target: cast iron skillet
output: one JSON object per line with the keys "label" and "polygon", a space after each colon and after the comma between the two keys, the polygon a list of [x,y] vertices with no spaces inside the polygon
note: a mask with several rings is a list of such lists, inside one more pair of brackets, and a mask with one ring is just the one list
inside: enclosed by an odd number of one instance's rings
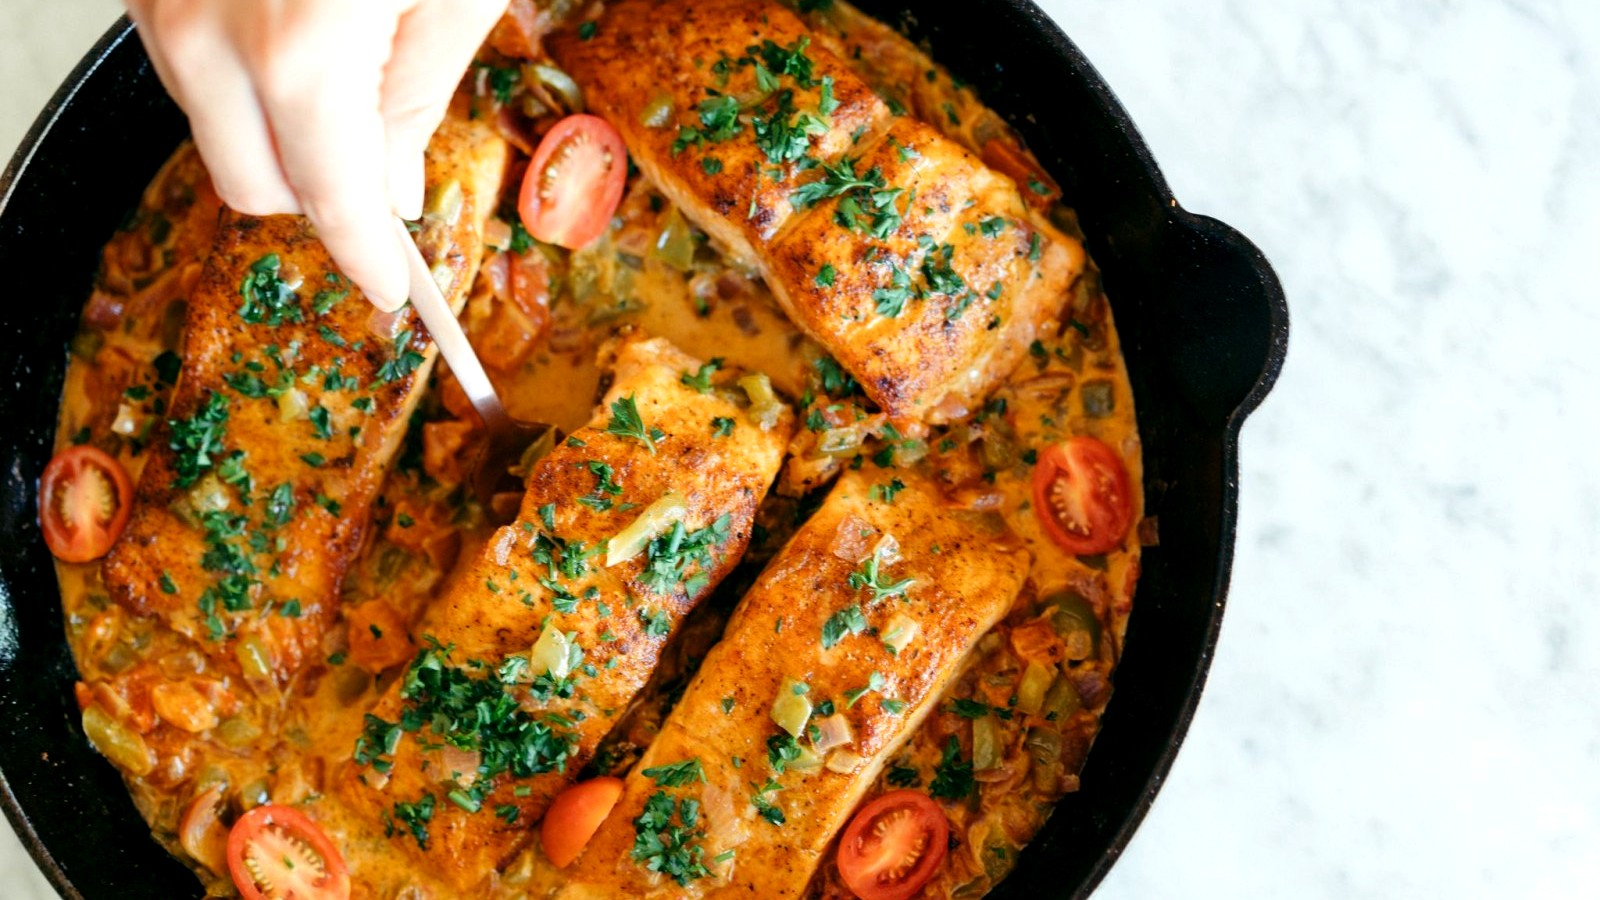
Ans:
{"label": "cast iron skillet", "polygon": [[[1149,512],[1159,516],[1161,545],[1146,552],[1116,689],[1077,792],[1066,797],[995,898],[1086,897],[1114,862],[1152,802],[1192,717],[1218,636],[1235,535],[1238,430],[1273,385],[1287,346],[1287,307],[1275,276],[1257,248],[1227,225],[1179,208],[1131,121],[1085,58],[1041,11],[1025,0],[998,0],[983,4],[916,4],[863,0],[864,9],[930,43],[938,59],[977,88],[986,102],[1017,125],[1078,210],[1114,309],[1138,405]],[[194,877],[150,839],[116,772],[84,740],[72,691],[75,671],[66,642],[51,561],[36,524],[36,481],[48,459],[68,350],[103,245],[187,130],[185,121],[161,88],[131,27],[122,20],[91,51],[42,114],[0,180],[0,267],[10,285],[0,304],[0,720],[0,802],[27,846],[55,887],[70,898],[182,898],[200,894]]]}

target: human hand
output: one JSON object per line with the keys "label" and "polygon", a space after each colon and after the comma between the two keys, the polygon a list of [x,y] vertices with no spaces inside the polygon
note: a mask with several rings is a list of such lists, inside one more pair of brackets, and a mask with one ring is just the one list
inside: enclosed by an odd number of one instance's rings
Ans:
{"label": "human hand", "polygon": [[189,117],[194,139],[223,202],[245,214],[302,213],[309,217],[336,262],[379,308],[391,310],[403,305],[408,295],[406,262],[394,240],[393,215],[417,219],[423,200],[423,153],[475,51],[506,6],[506,0],[126,0],[130,15],[164,85]]}

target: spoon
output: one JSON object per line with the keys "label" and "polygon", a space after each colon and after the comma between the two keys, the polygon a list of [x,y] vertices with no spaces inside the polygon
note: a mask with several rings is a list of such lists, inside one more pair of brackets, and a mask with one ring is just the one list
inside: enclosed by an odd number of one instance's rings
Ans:
{"label": "spoon", "polygon": [[396,219],[397,227],[408,263],[410,301],[463,390],[485,429],[485,440],[470,477],[470,483],[481,504],[487,509],[492,508],[493,499],[510,468],[534,441],[553,430],[553,425],[515,420],[509,415],[440,289],[404,221]]}

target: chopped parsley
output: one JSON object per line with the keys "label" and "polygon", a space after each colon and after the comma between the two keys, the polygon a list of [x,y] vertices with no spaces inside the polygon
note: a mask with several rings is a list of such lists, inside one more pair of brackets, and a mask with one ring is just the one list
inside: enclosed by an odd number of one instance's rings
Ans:
{"label": "chopped parsley", "polygon": [[642,812],[634,821],[635,839],[630,855],[634,862],[643,864],[646,869],[670,877],[682,886],[710,874],[702,861],[704,849],[699,842],[706,835],[700,824],[700,803],[692,798],[676,798],[664,791],[657,791],[648,798]]}
{"label": "chopped parsley", "polygon": [[824,264],[819,270],[814,279],[814,284],[819,287],[830,287],[834,285],[836,276],[836,272],[835,267],[831,264]]}
{"label": "chopped parsley", "polygon": [[942,758],[935,770],[935,774],[929,786],[931,796],[942,799],[961,800],[970,794],[974,786],[972,761],[962,759],[958,738],[951,734],[942,752]]}
{"label": "chopped parsley", "polygon": [[631,395],[614,401],[610,406],[612,417],[606,428],[608,433],[621,437],[637,440],[644,444],[650,453],[655,454],[655,442],[666,436],[657,428],[646,428],[638,411],[635,395]]}
{"label": "chopped parsley", "polygon": [[[404,732],[415,733],[427,725],[433,740],[479,754],[478,779],[466,795],[475,804],[481,803],[495,777],[508,771],[517,779],[551,771],[563,771],[576,746],[569,719],[556,715],[535,716],[524,709],[510,690],[514,683],[506,680],[502,671],[471,660],[466,666],[456,666],[449,661],[449,649],[431,638],[404,674],[401,696],[405,704],[397,726]],[[474,677],[469,671],[484,670],[484,677]]]}
{"label": "chopped parsley", "polygon": [[177,354],[170,350],[165,350],[154,358],[153,363],[159,382],[170,385],[176,383],[181,368],[182,360]]}
{"label": "chopped parsley", "polygon": [[380,366],[376,374],[376,381],[381,384],[395,382],[407,377],[417,370],[425,360],[424,355],[410,346],[413,335],[412,329],[405,329],[394,339],[394,355]]}
{"label": "chopped parsley", "polygon": [[840,225],[855,231],[864,231],[879,239],[886,238],[901,226],[902,216],[895,204],[903,189],[889,188],[880,169],[875,167],[860,175],[855,168],[856,161],[846,157],[833,165],[821,164],[821,178],[797,187],[790,195],[791,204],[797,209],[804,209],[830,198],[839,198],[834,217]]}
{"label": "chopped parsley", "polygon": [[881,690],[885,682],[884,676],[878,670],[870,673],[868,683],[861,687],[845,691],[844,695],[846,708],[851,708],[867,693]]}
{"label": "chopped parsley", "polygon": [[877,315],[891,318],[897,317],[903,312],[905,304],[912,294],[909,274],[898,265],[891,264],[891,280],[889,285],[875,289],[873,295]]}
{"label": "chopped parsley", "polygon": [[725,437],[730,435],[734,429],[736,423],[734,419],[727,417],[714,417],[711,421],[713,435],[717,437]]}
{"label": "chopped parsley", "polygon": [[842,399],[858,392],[860,386],[832,357],[822,356],[813,361],[813,366],[819,375],[823,391],[833,397]]}
{"label": "chopped parsley", "polygon": [[856,589],[869,588],[872,592],[875,600],[902,595],[916,582],[910,577],[892,582],[881,570],[881,557],[875,553],[864,562],[861,569],[849,575],[849,585]]}
{"label": "chopped parsley", "polygon": [[263,256],[252,263],[241,282],[239,290],[242,300],[239,314],[246,323],[277,326],[286,321],[299,322],[303,320],[303,313],[296,294],[280,277],[280,260],[276,253]]}
{"label": "chopped parsley", "polygon": [[175,451],[174,464],[176,475],[172,487],[181,488],[192,486],[203,472],[213,467],[212,455],[221,452],[221,445],[229,412],[227,398],[215,391],[211,391],[206,401],[196,413],[187,419],[169,421],[171,432],[169,447]]}
{"label": "chopped parsley", "polygon": [[713,175],[720,174],[723,170],[723,164],[721,160],[710,156],[706,156],[701,159],[700,164],[703,171],[708,175]]}
{"label": "chopped parsley", "polygon": [[678,787],[697,780],[705,784],[706,778],[700,760],[693,757],[677,762],[643,769],[641,774],[652,779],[659,785],[665,787]]}
{"label": "chopped parsley", "polygon": [[868,493],[872,498],[889,504],[893,503],[897,495],[906,488],[906,484],[897,477],[885,484],[872,485]]}
{"label": "chopped parsley", "polygon": [[577,33],[581,40],[587,41],[593,38],[598,32],[598,24],[594,21],[590,20],[580,24],[577,29]]}
{"label": "chopped parsley", "polygon": [[782,789],[781,784],[772,778],[763,784],[756,786],[751,796],[752,804],[762,818],[773,825],[777,826],[785,824],[786,818],[781,808],[776,805],[772,798],[773,794]]}
{"label": "chopped parsley", "polygon": [[[419,847],[426,850],[429,840],[428,823],[432,820],[436,805],[436,797],[430,793],[425,793],[418,801],[410,803],[403,802],[394,804],[393,817],[403,824],[416,841]],[[385,812],[385,837],[392,836],[396,831],[393,822]]]}
{"label": "chopped parsley", "polygon": [[712,377],[721,367],[724,361],[719,356],[701,365],[695,373],[684,372],[680,378],[682,384],[692,388],[702,394],[709,393],[713,388]]}
{"label": "chopped parsley", "polygon": [[[647,562],[638,579],[651,591],[664,594],[673,592],[681,586],[686,594],[695,595],[710,579],[705,573],[714,563],[714,552],[727,538],[731,522],[729,514],[723,514],[705,528],[689,531],[680,519],[664,533],[650,540],[646,548]],[[697,567],[702,571],[686,578],[691,567]]]}
{"label": "chopped parsley", "polygon": [[862,609],[859,603],[855,603],[833,614],[824,622],[821,632],[821,641],[824,649],[830,649],[837,644],[847,635],[864,633],[868,626]]}
{"label": "chopped parsley", "polygon": [[887,774],[887,781],[889,785],[899,788],[915,787],[920,785],[920,774],[917,768],[913,766],[904,766],[896,764],[889,767]]}

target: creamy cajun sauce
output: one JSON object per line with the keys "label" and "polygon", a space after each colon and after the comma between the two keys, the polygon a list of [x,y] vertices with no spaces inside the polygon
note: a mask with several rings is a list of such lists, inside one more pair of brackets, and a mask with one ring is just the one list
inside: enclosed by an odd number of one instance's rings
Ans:
{"label": "creamy cajun sauce", "polygon": [[[1064,299],[1059,328],[1033,345],[1029,358],[965,423],[893,440],[867,427],[850,434],[839,422],[874,421],[865,400],[830,381],[826,356],[784,318],[759,280],[730,266],[644,179],[634,176],[610,231],[594,245],[574,254],[525,240],[504,210],[462,320],[514,415],[574,429],[589,419],[601,382],[594,350],[624,324],[667,338],[692,355],[763,373],[807,419],[743,564],[685,624],[649,688],[603,746],[590,771],[624,773],[645,745],[749,582],[845,466],[915,466],[938,476],[957,505],[997,512],[1034,554],[1030,582],[1005,620],[982,640],[936,710],[891,761],[869,796],[908,785],[933,791],[951,822],[955,846],[924,896],[977,897],[1002,879],[1062,794],[1073,791],[1109,695],[1139,569],[1140,538],[1153,539],[1153,523],[1143,523],[1112,552],[1090,557],[1069,555],[1046,537],[1032,508],[1032,476],[1040,452],[1072,435],[1094,435],[1119,453],[1132,481],[1136,524],[1142,517],[1142,466],[1132,396],[1109,308],[1092,265]],[[162,726],[148,708],[148,689],[115,696],[107,682],[137,671],[150,682],[206,677],[206,655],[163,626],[109,603],[97,564],[57,564],[67,635],[80,671],[79,703],[112,712],[84,722],[91,741],[124,771],[134,800],[158,841],[195,869],[210,894],[232,895],[229,878],[195,860],[178,834],[182,811],[204,789],[225,784],[227,816],[264,802],[301,804],[331,835],[351,868],[357,897],[451,897],[454,893],[415,867],[400,846],[409,836],[373,830],[323,793],[331,772],[349,760],[365,712],[422,644],[408,629],[450,579],[457,560],[476,553],[490,533],[487,515],[461,486],[472,458],[473,422],[459,388],[441,365],[378,503],[372,537],[343,583],[343,619],[324,636],[322,656],[284,696],[220,679],[210,696],[218,724],[195,735]],[[71,353],[56,444],[92,443],[116,457],[134,480],[165,428],[164,407],[178,368],[184,305],[212,242],[219,204],[192,146],[184,145],[159,173],[124,226],[109,243]],[[835,42],[882,94],[975,150],[1015,138],[975,95],[898,34],[839,2],[807,14],[820,39]],[[560,93],[538,87],[533,72],[487,49],[474,81],[484,114],[515,112],[534,135],[565,110]],[[560,878],[534,843],[491,881],[490,897],[535,896]],[[829,861],[812,884],[816,896],[850,896]],[[1079,234],[1071,211],[1058,205],[1050,215],[1068,234]],[[542,289],[510,296],[509,281],[532,278]],[[380,621],[407,631],[371,646]]]}

